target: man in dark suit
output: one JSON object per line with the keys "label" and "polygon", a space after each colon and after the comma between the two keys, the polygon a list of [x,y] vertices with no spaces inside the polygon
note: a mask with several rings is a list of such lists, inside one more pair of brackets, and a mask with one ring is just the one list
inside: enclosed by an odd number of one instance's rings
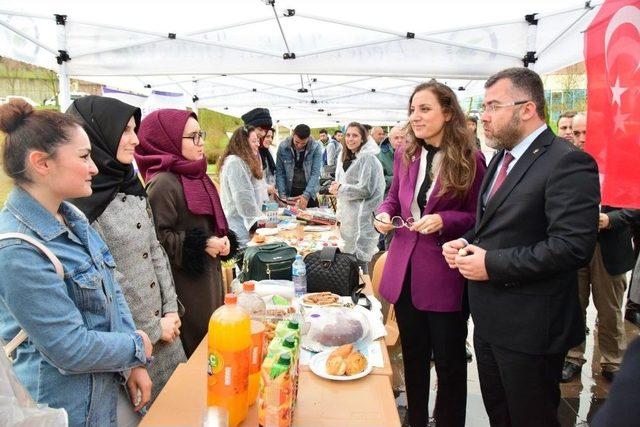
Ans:
{"label": "man in dark suit", "polygon": [[457,268],[469,281],[469,302],[475,326],[474,344],[483,399],[492,426],[558,426],[557,409],[560,399],[559,382],[566,352],[584,339],[584,329],[577,289],[577,270],[591,259],[597,238],[599,191],[597,166],[592,158],[563,139],[556,137],[544,122],[544,93],[542,81],[536,73],[526,68],[511,68],[493,75],[485,84],[484,111],[481,117],[487,139],[501,151],[492,159],[482,186],[475,228],[462,238],[443,244],[443,253],[451,268]]}
{"label": "man in dark suit", "polygon": [[[610,381],[619,369],[626,346],[623,313],[624,293],[627,286],[626,273],[633,268],[634,260],[629,223],[625,219],[623,209],[602,205],[598,226],[599,230],[596,248],[588,265],[578,271],[578,287],[583,316],[586,319],[586,310],[591,295],[598,314],[598,332],[597,336],[600,353],[600,364],[603,377]],[[585,350],[585,340],[580,345],[570,350],[567,356],[562,373],[562,382],[568,382],[576,378],[586,360],[584,356]],[[578,148],[582,148],[588,136],[586,132],[587,117],[585,113],[579,113],[573,119],[573,129],[576,133],[574,143]]]}

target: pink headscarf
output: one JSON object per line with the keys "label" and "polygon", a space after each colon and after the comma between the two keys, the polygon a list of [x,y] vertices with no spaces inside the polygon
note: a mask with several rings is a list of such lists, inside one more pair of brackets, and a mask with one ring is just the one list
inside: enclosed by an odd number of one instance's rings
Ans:
{"label": "pink headscarf", "polygon": [[141,121],[138,133],[140,143],[135,150],[135,159],[142,175],[147,183],[157,174],[161,172],[171,172],[179,176],[182,184],[187,205],[190,212],[197,215],[209,215],[213,217],[217,235],[221,237],[227,234],[228,226],[221,204],[219,195],[213,183],[206,172],[207,168],[206,158],[196,161],[187,160],[182,155],[182,137],[187,120],[191,117],[197,120],[197,115],[191,111],[171,109],[165,109],[152,112]]}

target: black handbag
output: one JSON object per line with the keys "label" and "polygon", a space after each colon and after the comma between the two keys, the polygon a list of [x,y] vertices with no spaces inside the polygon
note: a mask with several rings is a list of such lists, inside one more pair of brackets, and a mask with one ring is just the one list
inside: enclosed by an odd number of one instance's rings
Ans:
{"label": "black handbag", "polygon": [[350,296],[356,305],[359,301],[361,293],[364,287],[364,283],[361,283],[358,262],[355,256],[350,254],[341,253],[339,249],[335,247],[325,247],[322,250],[310,253],[304,259],[306,267],[307,287],[307,292],[331,292],[341,296]]}

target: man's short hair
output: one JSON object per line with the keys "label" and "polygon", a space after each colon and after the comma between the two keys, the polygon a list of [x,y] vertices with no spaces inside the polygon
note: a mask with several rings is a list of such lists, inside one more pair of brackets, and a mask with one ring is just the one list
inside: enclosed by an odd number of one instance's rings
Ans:
{"label": "man's short hair", "polygon": [[478,120],[479,119],[475,116],[471,115],[467,115],[466,118],[467,121],[471,121],[475,123],[477,126]]}
{"label": "man's short hair", "polygon": [[311,133],[311,130],[309,126],[305,124],[300,124],[295,127],[294,131],[294,135],[298,136],[301,139],[305,139],[309,137]]}
{"label": "man's short hair", "polygon": [[568,111],[561,113],[559,117],[558,116],[557,124],[563,118],[567,118],[572,119],[578,114],[576,111]]}
{"label": "man's short hair", "polygon": [[363,125],[367,132],[370,132],[372,130],[372,126],[367,124],[363,124]]}
{"label": "man's short hair", "polygon": [[544,110],[545,108],[545,102],[543,82],[537,73],[527,68],[521,67],[516,67],[503,70],[491,76],[484,85],[485,89],[489,88],[502,79],[508,79],[512,84],[513,88],[526,94],[530,101],[534,102],[538,116],[544,120],[545,116]]}
{"label": "man's short hair", "polygon": [[335,138],[335,134],[336,136],[339,132],[341,134],[344,132],[341,130],[336,130],[333,135]]}
{"label": "man's short hair", "polygon": [[325,129],[320,129],[319,134],[324,134],[322,133],[327,134],[328,134],[327,130]]}

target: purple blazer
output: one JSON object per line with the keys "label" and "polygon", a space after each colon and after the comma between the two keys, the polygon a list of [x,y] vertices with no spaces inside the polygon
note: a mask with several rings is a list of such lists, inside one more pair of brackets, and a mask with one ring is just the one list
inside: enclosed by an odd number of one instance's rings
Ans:
{"label": "purple blazer", "polygon": [[[440,312],[451,312],[460,311],[465,280],[457,269],[450,269],[442,254],[442,244],[462,236],[475,225],[476,211],[480,188],[486,169],[483,155],[479,150],[476,154],[476,174],[472,187],[464,199],[453,198],[446,195],[438,197],[440,182],[437,178],[422,215],[438,213],[443,219],[443,227],[439,232],[425,235],[411,231],[404,227],[396,229],[388,253],[380,285],[380,294],[391,303],[396,303],[400,295],[409,263],[411,264],[411,292],[413,304],[418,310]],[[399,215],[404,219],[412,216],[411,209],[419,168],[420,151],[418,151],[407,169],[403,163],[404,150],[400,149],[395,152],[392,184],[386,198],[378,209],[378,213],[386,211],[391,217]]]}

